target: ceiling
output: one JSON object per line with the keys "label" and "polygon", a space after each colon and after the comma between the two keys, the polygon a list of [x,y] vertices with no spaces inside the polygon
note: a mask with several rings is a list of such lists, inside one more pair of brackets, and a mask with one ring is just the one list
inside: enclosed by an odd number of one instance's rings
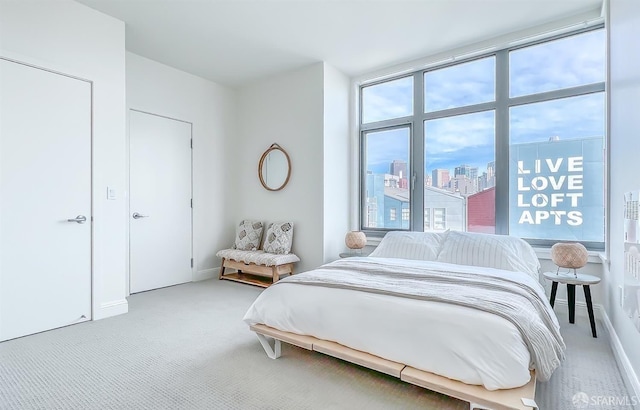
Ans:
{"label": "ceiling", "polygon": [[270,75],[320,61],[325,61],[351,77],[379,69],[575,15],[600,9],[602,0],[313,0],[76,0],[81,3],[126,22],[126,49],[132,52],[221,84],[236,86]]}

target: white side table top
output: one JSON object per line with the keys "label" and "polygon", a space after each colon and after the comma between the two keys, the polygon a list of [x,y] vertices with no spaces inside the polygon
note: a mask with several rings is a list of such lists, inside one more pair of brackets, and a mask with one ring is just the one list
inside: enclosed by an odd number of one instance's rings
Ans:
{"label": "white side table top", "polygon": [[369,251],[365,251],[365,252],[356,253],[348,252],[344,252],[339,254],[340,259],[341,258],[358,257],[364,257],[368,256],[370,252]]}
{"label": "white side table top", "polygon": [[572,271],[568,273],[566,272],[561,272],[557,275],[556,272],[544,272],[543,276],[548,280],[565,284],[582,285],[590,285],[599,283],[602,279],[596,276],[578,273],[576,277]]}

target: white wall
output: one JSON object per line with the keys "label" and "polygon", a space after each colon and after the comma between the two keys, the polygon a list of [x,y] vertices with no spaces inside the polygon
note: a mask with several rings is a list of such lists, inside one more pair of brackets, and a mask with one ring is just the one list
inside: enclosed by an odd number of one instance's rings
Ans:
{"label": "white wall", "polygon": [[228,195],[231,178],[230,172],[238,163],[224,153],[234,144],[236,119],[235,114],[236,92],[231,89],[129,52],[126,53],[126,63],[127,107],[193,123],[193,197],[194,201],[193,218],[193,246],[195,266],[194,281],[214,277],[214,268],[220,265],[219,260],[215,256],[216,251],[231,246],[235,232],[229,221],[236,203],[235,197]]}
{"label": "white wall", "polygon": [[[238,136],[229,152],[229,156],[236,159],[235,166],[230,172],[232,188],[229,198],[235,209],[234,217],[227,222],[231,227],[244,218],[259,219],[268,222],[282,220],[294,221],[294,241],[293,250],[302,260],[296,267],[297,272],[311,269],[336,258],[344,248],[344,236],[348,228],[349,206],[349,79],[326,63],[318,63],[262,80],[245,86],[239,90],[238,105]],[[266,191],[258,181],[257,166],[262,153],[275,141],[288,152],[292,162],[291,180],[283,190],[275,192]]]}
{"label": "white wall", "polygon": [[339,253],[345,250],[344,236],[349,229],[350,187],[349,177],[350,173],[349,161],[350,157],[350,135],[349,128],[350,96],[350,79],[345,75],[325,62],[324,67],[324,173],[323,221],[324,227],[323,237],[324,241],[323,262],[327,262],[337,259]]}
{"label": "white wall", "polygon": [[[93,255],[93,318],[97,319],[127,311],[125,272],[126,267],[125,206],[124,190],[126,186],[125,163],[125,30],[124,23],[74,2],[61,0],[54,2],[2,2],[0,6],[0,55],[93,81],[93,214],[94,218]],[[118,194],[117,200],[106,201],[106,186],[114,187]]]}
{"label": "white wall", "polygon": [[623,237],[623,194],[628,191],[640,189],[640,175],[637,171],[638,157],[640,150],[640,117],[638,113],[638,100],[640,96],[640,13],[640,2],[633,0],[611,0],[610,5],[610,19],[609,30],[610,46],[609,50],[610,68],[610,183],[609,194],[611,203],[610,208],[610,237],[609,246],[610,268],[606,268],[604,273],[605,307],[617,334],[636,374],[640,374],[640,333],[634,327],[620,306],[618,287],[623,285],[624,280]]}
{"label": "white wall", "polygon": [[[256,219],[268,222],[287,220],[294,221],[293,251],[302,259],[296,266],[296,271],[300,272],[320,265],[323,261],[323,116],[323,63],[318,63],[256,82],[240,88],[238,99],[238,137],[233,139],[234,145],[230,147],[229,156],[235,160],[227,171],[230,181],[228,200],[234,208],[226,221],[227,227],[233,227],[242,219]],[[262,154],[273,143],[277,143],[288,152],[292,163],[291,179],[283,190],[273,192],[265,190],[259,182],[257,171],[259,160]]]}

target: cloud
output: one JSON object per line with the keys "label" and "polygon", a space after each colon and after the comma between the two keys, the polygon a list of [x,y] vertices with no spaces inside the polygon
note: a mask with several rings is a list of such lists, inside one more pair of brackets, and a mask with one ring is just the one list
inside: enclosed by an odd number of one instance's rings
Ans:
{"label": "cloud", "polygon": [[[605,57],[605,30],[597,30],[525,48],[510,52],[510,96],[519,96],[604,81]],[[604,92],[513,107],[509,110],[510,144],[545,141],[554,136],[564,139],[604,136]],[[486,164],[495,160],[495,112],[492,110],[425,121],[425,165],[428,173],[435,168],[451,169],[462,164],[478,166],[480,175],[486,168]],[[425,104],[429,112],[495,100],[495,56],[425,72]],[[388,82],[363,88],[363,119],[365,123],[413,115],[413,77],[409,76]],[[389,164],[395,159],[407,160],[409,153],[409,129],[367,133],[367,168],[388,171]]]}
{"label": "cloud", "polygon": [[367,123],[408,116],[413,115],[413,77],[405,77],[399,79],[363,88],[362,92],[363,104],[363,123]]}
{"label": "cloud", "polygon": [[460,150],[489,145],[493,146],[495,138],[495,114],[493,110],[481,112],[425,121],[425,150],[428,154],[437,155],[443,153],[455,152]]}
{"label": "cloud", "polygon": [[432,71],[425,73],[425,100],[426,112],[432,112],[444,109],[466,106],[495,100],[495,56]]}
{"label": "cloud", "polygon": [[366,134],[366,157],[367,169],[376,172],[389,172],[389,164],[394,160],[403,160],[409,162],[409,146],[410,142],[409,133],[409,128],[398,128],[389,130],[370,132]]}
{"label": "cloud", "polygon": [[585,95],[514,107],[510,111],[510,144],[540,141],[547,141],[550,137],[557,136],[563,139],[580,138],[598,136],[603,136],[605,131],[604,116],[605,105],[604,92]]}
{"label": "cloud", "polygon": [[510,96],[512,97],[601,82],[605,80],[605,30],[597,30],[578,35],[569,37],[513,51],[510,54]]}

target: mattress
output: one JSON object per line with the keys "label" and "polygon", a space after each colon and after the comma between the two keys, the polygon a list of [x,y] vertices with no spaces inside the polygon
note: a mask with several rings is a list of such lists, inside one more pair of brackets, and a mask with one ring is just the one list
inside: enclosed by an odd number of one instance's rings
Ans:
{"label": "mattress", "polygon": [[[330,287],[299,285],[284,281],[265,290],[250,307],[243,320],[249,324],[262,324],[280,330],[336,342],[351,348],[469,384],[481,385],[490,390],[520,387],[530,381],[531,356],[519,330],[508,320],[487,312],[459,305]],[[412,266],[427,266],[448,269],[446,263],[387,259],[388,262]],[[524,273],[508,272],[509,275],[522,275],[521,281],[538,287],[539,295],[544,295],[543,288]],[[469,267],[470,270],[489,269]],[[449,266],[458,270],[460,265]]]}

